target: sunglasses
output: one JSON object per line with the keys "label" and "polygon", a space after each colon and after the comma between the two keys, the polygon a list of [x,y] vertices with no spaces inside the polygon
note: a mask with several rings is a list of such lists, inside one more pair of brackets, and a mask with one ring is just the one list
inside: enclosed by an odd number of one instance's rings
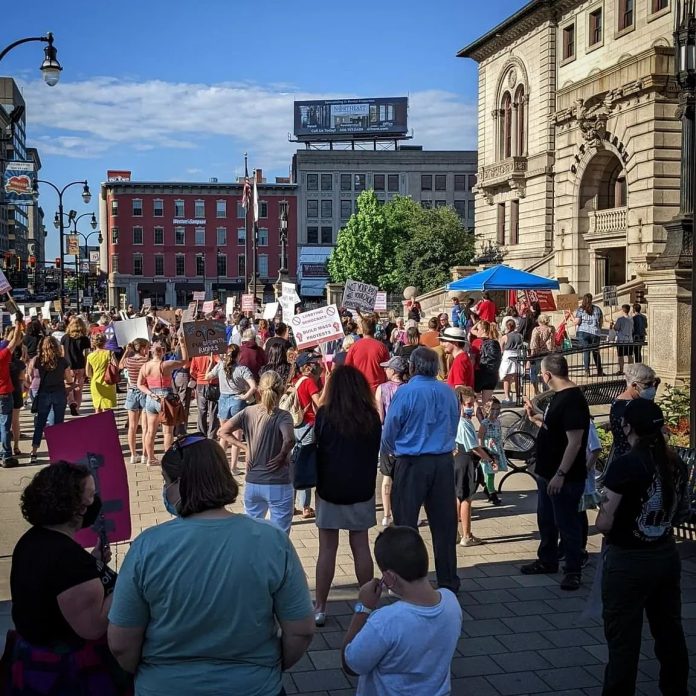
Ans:
{"label": "sunglasses", "polygon": [[183,459],[183,449],[193,444],[208,439],[205,435],[199,432],[177,438],[172,444],[167,452],[178,452],[181,459]]}

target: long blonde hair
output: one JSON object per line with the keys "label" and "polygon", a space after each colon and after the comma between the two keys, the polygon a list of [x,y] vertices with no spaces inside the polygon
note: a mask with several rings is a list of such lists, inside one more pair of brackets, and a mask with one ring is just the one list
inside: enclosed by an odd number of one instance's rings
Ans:
{"label": "long blonde hair", "polygon": [[280,375],[272,369],[263,373],[261,376],[258,389],[259,389],[262,404],[270,415],[278,408],[279,401],[284,391],[284,384]]}
{"label": "long blonde hair", "polygon": [[87,328],[83,320],[79,317],[73,317],[70,321],[66,330],[68,336],[74,339],[83,336],[87,336]]}

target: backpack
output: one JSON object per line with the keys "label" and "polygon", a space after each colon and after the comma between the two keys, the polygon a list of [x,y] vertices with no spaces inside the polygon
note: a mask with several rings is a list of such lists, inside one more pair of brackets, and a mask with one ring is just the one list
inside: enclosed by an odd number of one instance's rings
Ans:
{"label": "backpack", "polygon": [[479,365],[491,370],[498,370],[500,366],[502,358],[502,350],[498,341],[493,339],[486,339],[481,346]]}
{"label": "backpack", "polygon": [[294,386],[290,385],[286,390],[285,394],[280,399],[279,404],[279,408],[290,413],[293,423],[293,427],[298,428],[304,421],[304,416],[307,410],[311,405],[311,400],[305,409],[302,408],[297,391],[298,386],[308,377],[302,377]]}

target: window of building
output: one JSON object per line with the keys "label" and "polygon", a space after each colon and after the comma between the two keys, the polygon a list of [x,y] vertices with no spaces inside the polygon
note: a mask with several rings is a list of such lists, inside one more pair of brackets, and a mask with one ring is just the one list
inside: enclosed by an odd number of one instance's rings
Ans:
{"label": "window of building", "polygon": [[502,142],[501,155],[504,160],[512,156],[512,101],[510,93],[506,92],[503,97],[502,108]]}
{"label": "window of building", "polygon": [[164,228],[160,227],[154,227],[154,245],[164,245]]}
{"label": "window of building", "polygon": [[511,200],[510,225],[510,239],[509,241],[510,245],[517,245],[519,242],[519,200]]}
{"label": "window of building", "polygon": [[162,199],[155,199],[153,202],[153,217],[164,217],[164,204]]}
{"label": "window of building", "polygon": [[205,257],[201,254],[196,254],[196,276],[205,276]]}
{"label": "window of building", "polygon": [[373,189],[376,191],[385,191],[385,185],[386,183],[384,174],[374,174],[373,179]]}
{"label": "window of building", "polygon": [[319,201],[315,199],[307,199],[307,218],[317,218],[319,209]]}
{"label": "window of building", "polygon": [[317,191],[319,184],[319,177],[317,173],[313,174],[306,174],[306,184],[307,190],[312,191]]}
{"label": "window of building", "polygon": [[669,6],[669,0],[650,0],[651,13],[654,14],[663,10],[667,9]]}
{"label": "window of building", "polygon": [[626,189],[626,180],[624,176],[619,176],[616,180],[614,187],[614,207],[625,207],[627,202]]}
{"label": "window of building", "polygon": [[175,200],[174,204],[175,210],[175,218],[185,218],[185,204],[184,200]]}
{"label": "window of building", "polygon": [[132,231],[133,235],[133,242],[132,240],[133,245],[143,245],[143,227],[134,227]]}
{"label": "window of building", "polygon": [[185,276],[185,256],[181,254],[176,254],[175,274],[178,276]]}
{"label": "window of building", "polygon": [[307,244],[319,244],[319,228],[316,226],[308,226],[307,229]]}
{"label": "window of building", "polygon": [[467,176],[462,174],[454,174],[454,191],[465,191],[469,190],[467,187]]}
{"label": "window of building", "polygon": [[245,245],[246,239],[246,229],[244,228],[238,228],[237,235],[237,241],[238,245]]}
{"label": "window of building", "polygon": [[205,201],[199,199],[194,202],[194,217],[197,219],[205,219]]}
{"label": "window of building", "polygon": [[421,191],[432,191],[432,175],[426,175],[421,175]]}
{"label": "window of building", "polygon": [[618,0],[617,15],[618,24],[616,25],[619,32],[625,31],[633,28],[634,22],[634,0]]}
{"label": "window of building", "polygon": [[321,200],[321,218],[332,218],[333,214],[332,205],[333,200],[330,199],[326,200]]}
{"label": "window of building", "polygon": [[217,264],[217,275],[218,277],[227,275],[227,256],[222,253],[218,253],[216,262]]}
{"label": "window of building", "polygon": [[119,258],[117,254],[113,254],[111,257],[111,261],[110,266],[112,272],[114,273],[118,273],[119,271],[118,262],[118,258]]}
{"label": "window of building", "polygon": [[117,227],[113,227],[111,231],[111,243],[114,244],[118,244],[119,240],[119,230]]}
{"label": "window of building", "polygon": [[185,227],[181,226],[177,226],[175,229],[175,245],[185,245]]}
{"label": "window of building", "polygon": [[515,93],[516,118],[515,131],[515,136],[516,140],[515,151],[518,156],[525,156],[527,151],[526,138],[526,114],[527,102],[523,85],[519,85]]}
{"label": "window of building", "polygon": [[216,242],[217,246],[224,246],[227,244],[226,227],[218,227],[216,230]]}
{"label": "window of building", "polygon": [[117,216],[118,214],[118,199],[112,199],[111,202],[111,215],[113,216]]}
{"label": "window of building", "polygon": [[435,201],[434,202],[434,206],[437,208],[442,207],[446,207],[447,205],[447,201],[445,200],[437,200]]}
{"label": "window of building", "polygon": [[135,254],[133,257],[133,275],[139,276],[143,276],[143,258],[142,254]]}
{"label": "window of building", "polygon": [[340,191],[352,191],[352,178],[350,174],[340,174]]}
{"label": "window of building", "polygon": [[268,216],[268,205],[266,201],[259,201],[259,218],[267,218]]}
{"label": "window of building", "polygon": [[467,190],[472,190],[475,185],[476,187],[477,181],[477,175],[469,175],[468,182],[469,189]]}
{"label": "window of building", "polygon": [[195,227],[195,246],[205,246],[205,227]]}
{"label": "window of building", "polygon": [[352,209],[353,205],[352,200],[343,199],[340,203],[340,210],[341,220],[347,220],[351,217],[352,213]]}
{"label": "window of building", "polygon": [[366,186],[366,174],[354,174],[354,190],[357,192],[361,192],[365,190]]}
{"label": "window of building", "polygon": [[388,192],[399,192],[399,174],[388,174]]}
{"label": "window of building", "polygon": [[236,205],[237,211],[237,218],[240,219],[245,219],[246,217],[246,210],[243,205],[241,201],[238,201]]}
{"label": "window of building", "polygon": [[447,188],[447,174],[439,174],[434,176],[435,182],[435,191],[445,191]]}
{"label": "window of building", "polygon": [[246,261],[245,256],[240,254],[238,257],[238,267],[237,269],[239,277],[246,278]]}
{"label": "window of building", "polygon": [[132,216],[137,217],[141,217],[143,213],[142,204],[142,199],[132,199]]}
{"label": "window of building", "polygon": [[155,267],[154,274],[157,276],[164,276],[164,256],[160,254],[156,254],[154,258],[155,262]]}
{"label": "window of building", "polygon": [[268,246],[269,240],[269,234],[267,228],[258,228],[258,236],[257,245],[262,247]]}
{"label": "window of building", "polygon": [[268,256],[265,254],[260,254],[257,259],[258,263],[258,272],[261,277],[268,278],[269,269],[268,264]]}
{"label": "window of building", "polygon": [[505,244],[505,203],[499,203],[497,207],[497,242],[500,246]]}
{"label": "window of building", "polygon": [[432,201],[427,200],[423,200],[419,203],[423,209],[429,209],[433,208]]}
{"label": "window of building", "polygon": [[226,200],[222,199],[218,199],[216,202],[216,218],[226,218],[226,212],[227,208],[226,204]]}
{"label": "window of building", "polygon": [[324,244],[329,244],[327,245],[333,244],[333,228],[330,226],[321,226],[321,243]]}
{"label": "window of building", "polygon": [[321,174],[321,191],[332,191],[332,178],[333,180],[332,174]]}
{"label": "window of building", "polygon": [[572,23],[562,28],[562,61],[569,61],[575,58],[575,24]]}
{"label": "window of building", "polygon": [[589,12],[588,19],[588,46],[591,47],[601,44],[603,39],[603,11],[601,7]]}
{"label": "window of building", "polygon": [[467,200],[454,200],[454,206],[455,210],[460,218],[462,219],[466,218],[467,204]]}

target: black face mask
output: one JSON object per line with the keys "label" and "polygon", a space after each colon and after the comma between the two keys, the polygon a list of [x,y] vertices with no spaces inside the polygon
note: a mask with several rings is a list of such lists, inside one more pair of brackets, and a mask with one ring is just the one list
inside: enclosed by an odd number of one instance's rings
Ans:
{"label": "black face mask", "polygon": [[81,528],[83,529],[92,527],[97,520],[101,511],[102,505],[101,498],[96,494],[92,504],[88,506],[82,516]]}

